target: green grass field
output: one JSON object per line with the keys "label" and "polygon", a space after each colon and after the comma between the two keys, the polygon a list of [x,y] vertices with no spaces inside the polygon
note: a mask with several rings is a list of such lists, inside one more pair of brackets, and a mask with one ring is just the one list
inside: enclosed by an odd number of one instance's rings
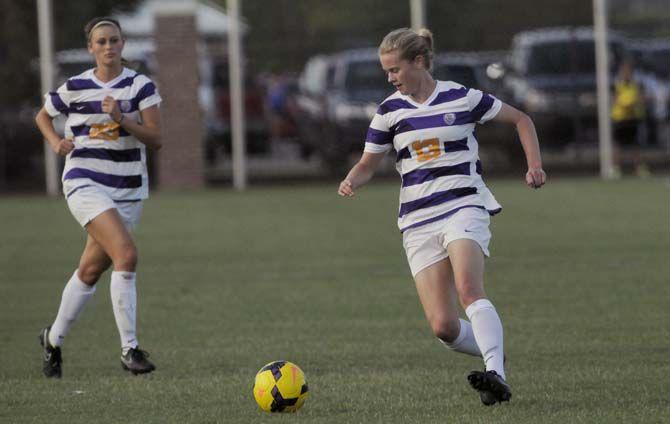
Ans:
{"label": "green grass field", "polygon": [[[0,298],[0,423],[287,423],[670,423],[670,312],[668,199],[670,195],[670,178],[611,182],[562,178],[537,191],[528,190],[519,180],[495,180],[488,183],[505,210],[493,220],[492,258],[487,262],[486,287],[504,322],[509,380],[515,392],[511,403],[486,409],[465,382],[468,371],[482,367],[479,360],[447,351],[431,335],[418,302],[395,225],[397,183],[377,182],[364,189],[351,201],[338,198],[335,184],[292,188],[257,188],[243,194],[227,190],[155,194],[147,204],[137,236],[139,251],[139,339],[159,368],[149,377],[126,376],[119,365],[119,341],[109,301],[109,274],[100,279],[98,291],[64,344],[64,377],[59,382],[42,378],[37,333],[55,317],[63,286],[75,267],[85,238],[62,200],[27,196],[0,199]],[[303,409],[296,415],[267,415],[258,409],[250,392],[256,370],[276,358],[297,362],[305,372],[312,392]]]}

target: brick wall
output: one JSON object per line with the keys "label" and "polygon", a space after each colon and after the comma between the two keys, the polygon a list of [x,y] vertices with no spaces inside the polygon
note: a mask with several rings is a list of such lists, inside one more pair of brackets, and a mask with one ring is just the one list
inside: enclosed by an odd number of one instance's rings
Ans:
{"label": "brick wall", "polygon": [[163,102],[161,106],[162,134],[163,146],[157,155],[157,168],[158,186],[162,189],[180,189],[201,187],[204,183],[204,171],[202,115],[198,100],[198,74],[197,35],[195,19],[193,12],[186,11],[175,13],[156,13],[154,34],[158,72],[157,82]]}

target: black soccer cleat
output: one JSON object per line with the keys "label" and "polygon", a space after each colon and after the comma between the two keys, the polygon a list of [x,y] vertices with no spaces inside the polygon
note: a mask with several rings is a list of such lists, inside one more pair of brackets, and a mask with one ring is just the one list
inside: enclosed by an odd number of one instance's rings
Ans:
{"label": "black soccer cleat", "polygon": [[489,406],[498,403],[506,402],[510,400],[512,395],[510,386],[505,381],[502,377],[498,375],[495,371],[491,370],[492,371],[473,371],[468,375],[468,379],[470,386],[479,392],[481,401],[484,405]]}
{"label": "black soccer cleat", "polygon": [[62,366],[61,368],[62,360],[61,351],[60,347],[53,347],[49,342],[48,336],[51,326],[43,328],[38,337],[43,351],[43,366],[42,370],[44,375],[48,378],[61,378],[62,374]]}
{"label": "black soccer cleat", "polygon": [[123,369],[130,372],[134,375],[149,373],[155,370],[154,364],[148,361],[149,353],[138,348],[130,348],[127,353],[121,356],[121,364]]}

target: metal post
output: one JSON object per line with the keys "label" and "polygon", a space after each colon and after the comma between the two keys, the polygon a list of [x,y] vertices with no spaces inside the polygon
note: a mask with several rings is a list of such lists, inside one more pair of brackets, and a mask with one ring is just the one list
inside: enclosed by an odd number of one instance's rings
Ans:
{"label": "metal post", "polygon": [[593,0],[594,20],[594,28],[596,60],[598,112],[600,174],[603,179],[611,179],[615,177],[615,170],[613,162],[613,151],[612,132],[610,114],[610,84],[607,29],[607,7],[606,0]]}
{"label": "metal post", "polygon": [[426,26],[425,5],[425,0],[410,0],[411,21],[411,25],[413,30],[417,30]]}
{"label": "metal post", "polygon": [[239,5],[239,0],[227,0],[227,10],[230,21],[230,31],[228,35],[229,59],[229,75],[231,110],[232,149],[233,159],[233,185],[236,190],[244,190],[247,186],[246,163],[246,144],[245,140],[244,99],[243,75],[241,47],[241,31]]}
{"label": "metal post", "polygon": [[[39,43],[41,83],[41,92],[45,93],[53,90],[55,72],[54,70],[53,36],[52,13],[51,0],[37,0]],[[44,159],[46,186],[46,190],[48,195],[54,196],[58,195],[59,189],[58,164],[58,157],[45,140],[44,143]]]}

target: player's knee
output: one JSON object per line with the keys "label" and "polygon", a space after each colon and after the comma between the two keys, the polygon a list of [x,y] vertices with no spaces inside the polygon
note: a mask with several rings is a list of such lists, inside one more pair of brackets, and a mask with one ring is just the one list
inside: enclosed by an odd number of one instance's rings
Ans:
{"label": "player's knee", "polygon": [[431,329],[436,337],[446,342],[452,342],[458,337],[460,329],[459,327],[459,323],[457,319],[450,319],[447,317],[435,317],[430,320]]}
{"label": "player's knee", "polygon": [[95,263],[90,263],[88,264],[80,264],[79,268],[78,275],[81,281],[88,285],[92,285],[96,284],[99,279],[104,272],[109,268],[109,264]]}
{"label": "player's knee", "polygon": [[133,243],[128,243],[122,247],[113,259],[114,265],[115,270],[134,271],[137,264],[138,258],[138,253],[136,248]]}

